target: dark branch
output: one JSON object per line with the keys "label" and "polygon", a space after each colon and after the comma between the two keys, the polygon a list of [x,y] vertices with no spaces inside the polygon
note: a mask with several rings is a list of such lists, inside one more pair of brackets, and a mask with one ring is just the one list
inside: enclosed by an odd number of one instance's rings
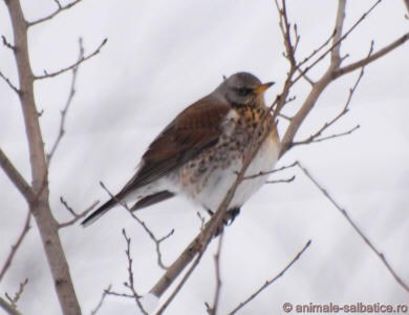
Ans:
{"label": "dark branch", "polygon": [[82,63],[90,59],[96,55],[99,54],[104,45],[107,43],[107,39],[105,38],[97,48],[90,54],[85,56],[85,55],[74,63],[57,71],[53,72],[51,72],[43,71],[46,72],[42,75],[40,75],[34,76],[34,79],[38,80],[50,78],[60,75],[68,71],[70,71],[77,67]]}
{"label": "dark branch", "polygon": [[127,257],[128,265],[128,281],[124,282],[124,286],[128,288],[131,292],[134,297],[137,306],[144,315],[148,315],[140,301],[141,296],[137,294],[134,283],[134,278],[132,266],[133,262],[130,251],[131,241],[130,237],[127,236],[126,231],[125,229],[122,229],[122,233],[126,242],[127,246],[125,252]]}
{"label": "dark branch", "polygon": [[8,48],[14,53],[16,49],[15,46],[10,43],[4,35],[0,36],[2,37],[2,41],[4,46]]}
{"label": "dark branch", "polygon": [[20,95],[20,91],[11,81],[8,77],[6,77],[0,70],[0,76],[13,91],[18,95]]}
{"label": "dark branch", "polygon": [[237,312],[251,301],[256,297],[263,291],[273,283],[284,275],[287,270],[296,262],[307,249],[310,245],[311,244],[311,240],[309,240],[304,246],[289,263],[282,271],[273,278],[267,281],[255,292],[246,299],[246,300],[242,302],[227,315],[233,315],[237,313]]}
{"label": "dark branch", "polygon": [[101,308],[104,302],[112,287],[112,285],[109,285],[103,292],[98,303],[94,309],[92,310],[91,311],[90,315],[96,315]]}
{"label": "dark branch", "polygon": [[290,183],[294,181],[296,177],[294,174],[292,177],[285,179],[274,180],[270,180],[266,181],[266,184],[270,184],[285,183]]}
{"label": "dark branch", "polygon": [[17,304],[23,293],[26,286],[28,282],[28,278],[27,277],[24,281],[19,284],[19,288],[12,298],[8,293],[5,293],[5,295],[9,302],[11,306],[12,307],[17,310]]}
{"label": "dark branch", "polygon": [[300,163],[297,164],[302,171],[330,202],[344,217],[355,231],[361,238],[378,257],[396,281],[405,291],[409,292],[409,287],[398,275],[390,265],[386,259],[383,253],[379,251],[357,225],[351,218],[345,209],[341,207],[329,193],[326,189],[324,189],[305,167]]}
{"label": "dark branch", "polygon": [[59,223],[58,227],[59,229],[64,228],[70,226],[74,224],[80,220],[86,217],[87,214],[95,208],[95,207],[99,202],[100,201],[95,201],[87,208],[79,213],[75,212],[68,204],[63,197],[60,197],[60,202],[64,205],[65,209],[74,217],[72,219],[62,223]]}
{"label": "dark branch", "polygon": [[4,311],[8,313],[6,314],[13,315],[23,315],[20,312],[4,299],[0,296],[0,307],[3,308]]}
{"label": "dark branch", "polygon": [[[135,215],[133,211],[124,203],[117,199],[116,201],[125,209],[127,210],[127,211],[132,217],[145,231],[153,242],[154,242],[157,256],[157,262],[159,266],[160,267],[165,270],[167,269],[167,268],[163,262],[163,260],[160,246],[162,242],[171,237],[174,233],[174,229],[173,229],[168,233],[162,237],[161,238],[157,238],[150,228],[147,226],[145,222]],[[103,182],[100,182],[101,187],[108,193],[110,197],[116,199],[114,195],[109,191]]]}

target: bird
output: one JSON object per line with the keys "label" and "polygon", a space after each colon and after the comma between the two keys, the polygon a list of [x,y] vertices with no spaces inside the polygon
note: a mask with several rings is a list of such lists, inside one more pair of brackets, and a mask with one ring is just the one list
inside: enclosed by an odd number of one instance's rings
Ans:
{"label": "bird", "polygon": [[[133,211],[148,207],[178,195],[183,195],[212,214],[218,209],[226,194],[235,181],[242,167],[245,155],[254,138],[261,143],[259,149],[246,170],[244,179],[238,187],[228,207],[232,222],[239,212],[242,206],[264,183],[268,172],[272,170],[279,156],[280,144],[277,126],[269,107],[266,106],[264,92],[274,84],[274,82],[263,83],[255,76],[248,72],[238,72],[224,79],[214,91],[190,105],[176,116],[151,143],[142,157],[136,172],[120,191],[85,218],[81,224],[87,226],[94,222],[118,204],[133,204],[129,209]],[[272,129],[266,135],[266,128]]]}

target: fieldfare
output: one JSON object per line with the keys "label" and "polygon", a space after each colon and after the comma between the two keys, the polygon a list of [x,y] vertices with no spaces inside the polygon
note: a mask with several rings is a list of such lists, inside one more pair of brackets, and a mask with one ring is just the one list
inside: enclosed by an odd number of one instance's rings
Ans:
{"label": "fieldfare", "polygon": [[[242,166],[244,156],[250,144],[257,140],[263,141],[247,170],[246,175],[260,174],[271,170],[278,158],[280,143],[276,127],[268,108],[265,104],[264,93],[273,83],[263,83],[251,73],[239,72],[226,79],[210,94],[194,103],[181,112],[156,138],[149,146],[143,156],[136,173],[117,194],[88,216],[81,224],[85,226],[95,221],[118,203],[134,202],[132,210],[144,208],[173,197],[178,194],[184,195],[210,212],[217,210],[225,195],[235,181]],[[233,220],[241,206],[263,185],[266,176],[254,176],[242,181],[235,193],[229,207]],[[270,128],[273,127],[269,135],[265,136],[266,128]]]}

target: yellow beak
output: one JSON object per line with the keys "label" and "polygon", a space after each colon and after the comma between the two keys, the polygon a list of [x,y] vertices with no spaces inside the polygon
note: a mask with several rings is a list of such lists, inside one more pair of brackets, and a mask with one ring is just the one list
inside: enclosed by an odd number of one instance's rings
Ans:
{"label": "yellow beak", "polygon": [[262,94],[269,88],[273,85],[274,85],[275,82],[266,82],[268,83],[264,83],[260,85],[256,88],[255,89],[254,91],[256,95],[258,95]]}

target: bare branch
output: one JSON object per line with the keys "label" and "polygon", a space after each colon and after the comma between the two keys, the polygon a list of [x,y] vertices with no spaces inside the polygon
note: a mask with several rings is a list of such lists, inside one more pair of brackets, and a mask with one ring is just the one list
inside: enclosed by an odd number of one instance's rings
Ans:
{"label": "bare branch", "polygon": [[27,23],[19,0],[5,1],[10,18],[16,52],[14,55],[16,62],[20,91],[19,98],[24,119],[25,133],[29,152],[32,188],[36,198],[29,202],[29,208],[36,222],[39,232],[52,277],[55,291],[63,314],[70,314],[81,315],[81,309],[74,288],[67,259],[66,259],[58,230],[58,225],[51,211],[49,200],[48,171],[42,133],[38,115],[38,111],[34,94],[34,76],[31,67],[28,40],[28,32]]}
{"label": "bare branch", "polygon": [[[167,268],[163,262],[163,260],[160,246],[162,242],[171,237],[174,233],[174,229],[173,229],[161,238],[157,238],[150,228],[147,226],[145,222],[135,215],[133,211],[124,203],[119,200],[116,200],[132,217],[145,231],[153,242],[154,242],[157,256],[157,262],[159,266],[160,267],[165,270],[167,269]],[[100,182],[101,187],[108,193],[110,197],[115,199],[115,197],[107,188],[103,182]]]}
{"label": "bare branch", "polygon": [[0,307],[3,308],[4,311],[8,313],[6,314],[13,315],[22,315],[21,313],[4,299],[0,296]]}
{"label": "bare branch", "polygon": [[[192,273],[196,268],[201,260],[201,259],[206,248],[202,248],[199,252],[196,258],[190,267],[176,287],[174,291],[172,292],[168,298],[162,305],[155,315],[161,315],[166,309],[170,304],[189,278]],[[169,279],[170,282],[173,279]],[[151,292],[154,294],[156,293]]]}
{"label": "bare branch", "polygon": [[220,262],[220,258],[223,240],[224,236],[224,232],[222,231],[220,235],[217,250],[214,256],[215,271],[216,285],[214,298],[213,302],[213,306],[211,306],[207,303],[205,303],[205,305],[207,309],[207,313],[210,315],[216,315],[219,303],[221,290],[222,283],[221,279]]}
{"label": "bare branch", "polygon": [[[313,67],[329,53],[331,52],[331,63],[323,75],[313,86],[301,107],[293,117],[282,138],[280,154],[280,157],[284,155],[293,145],[293,140],[301,125],[315,105],[318,99],[322,93],[330,83],[340,76],[337,72],[341,71],[339,67],[342,60],[340,56],[340,47],[342,42],[369,14],[382,0],[379,0],[371,6],[351,28],[342,36],[343,21],[344,23],[345,0],[340,0],[337,12],[337,18],[334,29],[336,30],[334,36],[332,46],[325,52],[304,71],[307,71]],[[301,77],[299,76],[293,80],[292,85]]]}
{"label": "bare branch", "polygon": [[35,195],[31,187],[24,178],[14,166],[12,162],[10,161],[1,148],[0,149],[0,165],[3,170],[9,178],[11,181],[25,198],[28,202],[35,199]]}
{"label": "bare branch", "polygon": [[10,49],[13,53],[15,52],[15,48],[14,45],[11,44],[4,35],[1,35],[2,41],[4,46]]}
{"label": "bare branch", "polygon": [[109,285],[103,292],[98,303],[94,309],[90,312],[90,315],[96,315],[101,308],[104,302],[112,287],[112,285]]}
{"label": "bare branch", "polygon": [[5,295],[9,302],[11,306],[15,309],[17,309],[17,304],[23,293],[26,286],[28,282],[28,278],[27,278],[19,284],[19,288],[15,294],[14,293],[14,297],[12,297],[7,293],[5,293]]}
{"label": "bare branch", "polygon": [[409,33],[407,33],[402,36],[388,45],[367,57],[358,61],[348,65],[341,68],[335,72],[335,76],[336,78],[353,71],[365,66],[382,57],[389,53],[406,42],[409,38]]}
{"label": "bare branch", "polygon": [[13,91],[18,95],[20,94],[20,90],[14,85],[8,77],[6,77],[0,70],[0,76]]}
{"label": "bare branch", "polygon": [[285,183],[290,183],[294,181],[296,177],[294,174],[292,177],[285,179],[274,180],[270,180],[266,181],[266,184],[270,184]]}
{"label": "bare branch", "polygon": [[[317,143],[341,137],[346,136],[351,134],[360,128],[360,125],[358,124],[348,130],[343,132],[337,133],[327,136],[319,138],[313,139],[312,141],[308,142],[308,144],[315,143]],[[297,145],[307,144],[307,142],[303,142],[299,141],[301,142],[294,142],[294,146]]]}
{"label": "bare branch", "polygon": [[256,297],[263,291],[273,283],[284,275],[287,271],[301,256],[307,249],[310,245],[311,244],[311,240],[309,240],[304,246],[289,263],[282,271],[273,278],[272,279],[265,282],[258,290],[248,297],[245,301],[241,302],[238,306],[231,311],[228,315],[233,315],[237,313],[237,312],[251,301]]}
{"label": "bare branch", "polygon": [[390,265],[386,259],[383,253],[378,250],[375,246],[368,238],[351,218],[345,209],[341,207],[323,186],[319,184],[317,180],[311,174],[299,161],[297,164],[302,171],[330,202],[344,217],[355,231],[361,238],[378,257],[396,281],[405,291],[409,292],[409,287],[398,275],[395,271]]}
{"label": "bare branch", "polygon": [[340,51],[341,45],[341,38],[342,38],[345,15],[346,0],[339,0],[338,2],[338,6],[336,19],[334,31],[333,44],[333,48],[331,51],[331,64],[332,68],[338,68],[341,63]]}
{"label": "bare branch", "polygon": [[[320,142],[342,136],[348,135],[350,134],[359,128],[359,124],[350,130],[342,133],[333,135],[326,137],[319,138],[323,132],[334,124],[340,119],[348,112],[350,103],[351,103],[353,96],[363,77],[365,72],[365,65],[361,69],[359,74],[352,88],[350,88],[347,100],[344,106],[340,112],[330,121],[325,123],[321,128],[305,140],[297,141],[292,142],[292,146],[307,144],[315,142]],[[371,42],[370,49],[368,53],[368,58],[372,54],[373,48],[373,42]]]}
{"label": "bare branch", "polygon": [[38,75],[34,76],[34,80],[39,80],[51,78],[62,74],[68,71],[70,71],[77,67],[82,63],[90,59],[100,53],[100,52],[103,47],[107,42],[107,38],[105,38],[101,43],[92,53],[85,56],[86,55],[84,55],[74,63],[57,71],[53,72],[49,72],[45,71],[43,75]]}
{"label": "bare branch", "polygon": [[[338,35],[343,35],[337,40],[335,40],[336,31],[337,27],[337,22],[334,28],[334,36],[332,40],[332,45],[319,56],[316,60],[306,67],[302,73],[294,79],[293,83],[297,82],[301,77],[313,68],[330,53],[332,52],[334,48],[340,46],[341,43],[366,19],[369,15],[383,0],[378,0],[365,12],[361,16],[345,33],[344,35],[338,33]],[[341,14],[338,10],[343,7],[339,5],[337,12],[337,17],[342,18]],[[335,57],[334,61],[337,61]]]}
{"label": "bare branch", "polygon": [[289,165],[283,166],[279,168],[271,170],[272,171],[262,172],[257,173],[259,174],[249,175],[244,177],[243,180],[256,178],[257,177],[263,176],[279,172],[295,167],[297,164],[297,162],[295,162]]}
{"label": "bare branch", "polygon": [[[52,145],[50,153],[48,153],[46,157],[48,166],[49,167],[52,158],[54,154],[57,149],[60,142],[65,133],[65,125],[66,115],[71,104],[76,91],[75,86],[76,88],[76,82],[79,64],[72,68],[72,77],[70,89],[68,97],[64,107],[61,111],[61,117],[58,135],[55,140],[53,145]],[[79,38],[79,54],[78,61],[84,58],[84,50],[83,45],[82,38]]]}
{"label": "bare branch", "polygon": [[[289,22],[286,6],[286,1],[284,0],[281,1],[281,6],[279,5],[277,0],[275,0],[276,7],[279,13],[279,26],[284,40],[284,44],[286,52],[284,55],[288,60],[291,66],[295,68],[296,67],[295,52],[295,46],[292,42],[291,31],[291,25]],[[296,43],[298,46],[299,37],[296,37]]]}
{"label": "bare branch", "polygon": [[135,299],[135,296],[132,294],[120,292],[112,291],[111,289],[107,290],[109,289],[105,290],[106,294],[109,295],[110,295],[118,297],[122,297],[126,298]]}
{"label": "bare branch", "polygon": [[60,202],[64,205],[65,209],[74,217],[72,219],[58,225],[58,229],[64,228],[70,226],[74,224],[85,217],[89,212],[95,208],[95,207],[99,202],[100,201],[95,201],[87,208],[79,213],[76,213],[68,204],[63,197],[60,197]]}
{"label": "bare branch", "polygon": [[8,256],[7,257],[5,262],[0,272],[0,283],[9,268],[10,267],[14,257],[28,232],[30,228],[31,214],[28,210],[28,212],[26,218],[25,223],[21,232],[20,233],[16,242],[13,246],[12,244],[11,250]]}
{"label": "bare branch", "polygon": [[32,21],[27,23],[28,27],[33,26],[46,21],[50,20],[59,14],[69,9],[77,4],[81,2],[81,0],[75,0],[72,2],[64,6],[62,6],[58,0],[54,0],[54,1],[57,5],[57,9],[52,13],[44,17],[37,20]]}
{"label": "bare branch", "polygon": [[126,231],[125,229],[122,229],[122,233],[126,242],[127,246],[125,252],[127,257],[128,263],[128,281],[123,283],[125,286],[131,290],[132,294],[134,297],[136,304],[141,311],[144,315],[148,315],[141,302],[140,301],[141,296],[137,294],[134,284],[134,278],[132,266],[133,262],[130,251],[131,241],[130,237],[127,236]]}

